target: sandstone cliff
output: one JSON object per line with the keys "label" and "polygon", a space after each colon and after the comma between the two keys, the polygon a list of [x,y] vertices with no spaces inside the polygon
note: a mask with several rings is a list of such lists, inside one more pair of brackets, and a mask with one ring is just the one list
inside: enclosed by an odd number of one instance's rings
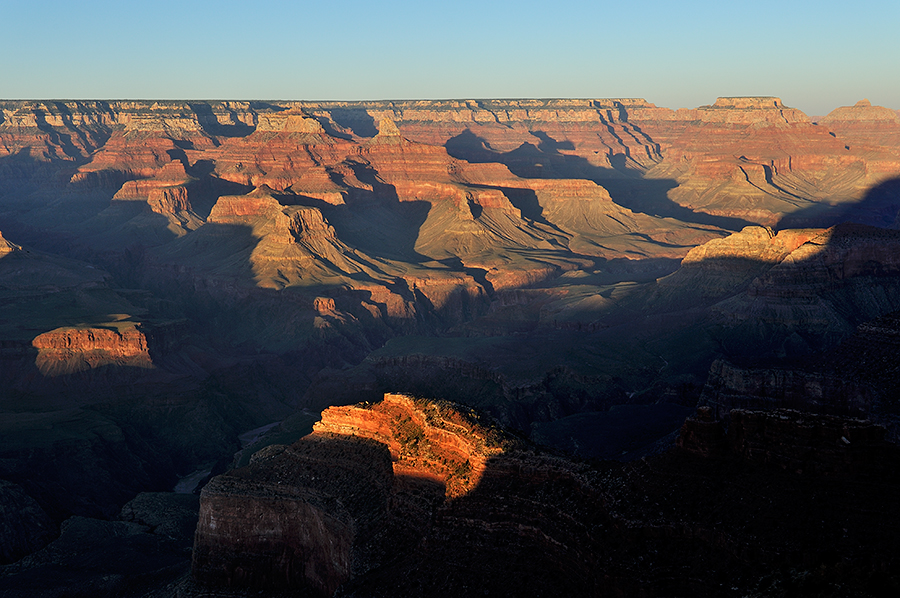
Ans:
{"label": "sandstone cliff", "polygon": [[95,328],[62,328],[41,334],[33,340],[32,345],[37,349],[36,364],[40,372],[46,376],[65,374],[109,365],[146,368],[153,367],[149,353],[145,334],[132,324],[126,324],[119,329]]}
{"label": "sandstone cliff", "polygon": [[854,106],[845,106],[837,108],[820,120],[820,124],[826,126],[848,144],[866,146],[872,151],[878,152],[878,148],[895,145],[900,139],[900,117],[895,111],[879,106],[874,106],[866,99],[858,101]]}
{"label": "sandstone cliff", "polygon": [[[519,554],[544,550],[548,569],[577,573],[577,577],[561,584],[580,595],[593,585],[587,578],[590,556],[578,547],[590,527],[548,497],[588,492],[578,474],[562,461],[521,452],[513,439],[467,410],[449,404],[387,394],[380,403],[328,409],[312,434],[289,447],[272,447],[254,456],[250,466],[217,478],[203,491],[194,554],[194,577],[205,584],[235,587],[302,588],[329,596],[340,587],[347,595],[384,588],[380,580],[396,570],[401,589],[424,582],[428,596],[437,588],[451,588],[479,568],[468,556],[445,569],[448,579],[430,579],[430,570],[460,548],[465,537],[473,539],[470,555],[493,567],[509,566],[521,579],[503,581],[488,574],[483,587],[518,588],[529,595],[548,585],[494,547],[505,544]],[[498,493],[508,496],[508,507],[489,506]],[[521,508],[537,500],[545,511]]]}
{"label": "sandstone cliff", "polygon": [[[706,410],[685,422],[677,450],[620,467],[590,467],[541,454],[472,419],[471,411],[446,404],[387,394],[382,402],[327,410],[313,434],[292,445],[268,447],[253,457],[250,465],[214,479],[203,492],[194,550],[193,581],[182,585],[184,596],[198,596],[210,591],[245,594],[297,590],[324,596],[435,596],[459,593],[592,596],[602,592],[617,595],[717,595],[725,578],[738,593],[767,586],[771,571],[793,558],[798,579],[811,576],[850,591],[866,586],[878,568],[896,561],[896,548],[870,524],[890,512],[890,489],[873,490],[869,484],[896,465],[900,452],[883,440],[884,429],[865,421],[782,410],[766,412],[734,410],[727,434]],[[489,454],[477,482],[452,494],[445,460],[477,463]],[[828,564],[835,551],[853,558],[837,573]],[[718,485],[717,504],[710,507],[709,494]],[[842,529],[822,528],[821,516]],[[671,575],[671,571],[692,571],[691,576]],[[866,512],[847,507],[864,503]],[[865,547],[878,545],[878,557]]]}

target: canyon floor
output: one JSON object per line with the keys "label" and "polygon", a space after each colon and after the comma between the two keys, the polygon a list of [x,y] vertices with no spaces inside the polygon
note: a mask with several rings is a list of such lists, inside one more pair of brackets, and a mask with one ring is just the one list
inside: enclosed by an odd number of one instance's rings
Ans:
{"label": "canyon floor", "polygon": [[896,528],[900,359],[900,112],[861,101],[814,120],[773,97],[721,98],[711,105],[673,111],[640,99],[333,102],[0,101],[0,596],[405,595],[888,596],[900,590]]}

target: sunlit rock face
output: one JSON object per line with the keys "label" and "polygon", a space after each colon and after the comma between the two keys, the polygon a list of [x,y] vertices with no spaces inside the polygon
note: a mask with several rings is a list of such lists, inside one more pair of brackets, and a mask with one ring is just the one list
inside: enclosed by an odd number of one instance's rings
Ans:
{"label": "sunlit rock face", "polygon": [[[484,574],[485,587],[520,588],[532,583],[548,585],[523,568],[522,555],[543,555],[546,570],[576,574],[561,584],[579,595],[594,583],[590,581],[589,522],[577,519],[574,514],[598,499],[573,467],[564,461],[523,451],[521,443],[464,408],[445,403],[389,394],[379,403],[327,409],[312,434],[290,446],[271,447],[254,456],[250,466],[214,479],[203,491],[195,543],[193,577],[209,586],[306,588],[330,596],[339,586],[351,594],[380,586],[380,577],[399,566],[399,588],[421,583],[434,588],[454,588],[461,580]],[[513,581],[496,578],[494,572],[507,567],[521,577]],[[573,492],[580,504],[571,508],[556,499]],[[433,567],[441,567],[450,578],[430,578]]]}
{"label": "sunlit rock face", "polygon": [[846,106],[837,108],[820,120],[820,124],[827,127],[848,144],[855,145],[863,145],[872,149],[882,146],[896,144],[900,138],[900,116],[896,111],[880,106],[874,106],[866,99],[858,101],[854,106]]}
{"label": "sunlit rock face", "polygon": [[70,373],[110,365],[148,368],[152,366],[145,335],[139,330],[130,325],[121,330],[94,328],[77,329],[73,328],[55,330],[42,334],[35,338],[32,344],[38,351],[36,358],[36,365],[42,374],[50,376]]}
{"label": "sunlit rock face", "polygon": [[449,406],[399,395],[386,395],[380,403],[350,407],[334,407],[326,410],[311,435],[290,446],[272,447],[254,456],[250,466],[215,478],[203,491],[194,555],[194,577],[208,584],[241,587],[305,587],[330,595],[338,586],[380,564],[389,552],[383,534],[395,534],[402,548],[419,525],[429,525],[435,508],[447,498],[462,496],[478,485],[490,457],[503,452],[502,434],[477,423],[473,416]]}
{"label": "sunlit rock face", "polygon": [[[770,411],[732,409],[725,426],[706,406],[685,422],[674,451],[618,467],[592,467],[537,452],[457,405],[387,394],[381,402],[328,409],[313,433],[290,446],[272,446],[254,455],[250,465],[215,478],[203,492],[194,548],[193,575],[197,585],[184,586],[190,596],[224,590],[242,595],[276,591],[300,591],[325,596],[450,595],[476,589],[478,594],[550,595],[595,596],[598,592],[628,595],[648,587],[659,593],[715,595],[719,584],[714,571],[723,566],[752,584],[791,553],[818,564],[822,545],[856,555],[867,542],[886,543],[871,536],[866,520],[844,511],[845,504],[860,500],[879,513],[890,503],[889,490],[868,491],[850,480],[882,476],[898,462],[896,447],[884,441],[885,429],[866,420],[778,409]],[[796,502],[811,493],[821,493],[820,511],[843,522],[844,532],[823,536],[796,511],[811,507]],[[704,573],[698,580],[667,576],[667,570],[698,566]],[[853,569],[866,576],[883,558],[859,560]],[[790,537],[780,533],[783,512],[792,512]],[[708,506],[709,491],[718,486],[721,492],[715,509]],[[463,457],[472,466],[460,469]]]}
{"label": "sunlit rock face", "polygon": [[3,238],[1,231],[0,234],[0,257],[4,256],[13,252],[21,249],[20,247],[10,242]]}

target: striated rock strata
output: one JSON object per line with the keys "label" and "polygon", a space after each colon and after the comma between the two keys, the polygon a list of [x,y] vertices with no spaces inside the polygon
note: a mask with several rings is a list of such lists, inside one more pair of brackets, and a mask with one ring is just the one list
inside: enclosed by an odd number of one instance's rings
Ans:
{"label": "striated rock strata", "polygon": [[41,334],[34,339],[32,344],[38,351],[35,361],[38,368],[43,375],[51,376],[96,368],[107,365],[127,366],[145,368],[153,367],[144,333],[133,325],[125,325],[122,330],[103,328],[62,328]]}
{"label": "striated rock strata", "polygon": [[[414,593],[454,587],[480,566],[507,570],[513,581],[487,574],[483,583],[497,592],[504,587],[533,595],[535,587],[548,591],[554,583],[579,596],[592,587],[589,552],[585,552],[590,522],[556,501],[570,492],[591,503],[591,494],[570,464],[522,451],[515,440],[479,419],[473,412],[447,404],[388,394],[380,403],[326,409],[313,433],[289,447],[271,447],[254,456],[250,466],[215,478],[203,491],[194,552],[193,577],[204,584],[234,587],[300,588],[318,594],[367,595],[391,575],[393,590]],[[554,571],[555,582],[544,578],[514,555],[544,553],[544,571]]]}
{"label": "striated rock strata", "polygon": [[181,586],[183,596],[200,596],[212,591],[240,596],[279,591],[338,596],[555,595],[721,595],[726,580],[732,595],[744,595],[772,583],[771,574],[821,579],[848,593],[896,582],[896,576],[878,577],[899,559],[890,535],[873,523],[883,516],[891,531],[898,448],[884,441],[884,428],[863,420],[780,410],[772,412],[734,410],[727,433],[705,408],[684,423],[677,450],[620,466],[588,466],[539,453],[478,420],[465,408],[389,394],[379,403],[328,409],[313,433],[289,447],[275,445],[255,454],[250,465],[215,478],[201,495],[201,514],[195,537],[193,581]]}

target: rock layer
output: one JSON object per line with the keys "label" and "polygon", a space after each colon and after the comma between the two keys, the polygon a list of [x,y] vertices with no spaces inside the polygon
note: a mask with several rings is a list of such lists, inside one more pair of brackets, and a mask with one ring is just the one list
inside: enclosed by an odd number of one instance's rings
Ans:
{"label": "rock layer", "polygon": [[[339,586],[352,596],[399,568],[398,586],[405,591],[424,581],[426,586],[451,587],[478,566],[467,557],[446,569],[450,580],[432,579],[432,568],[447,565],[448,551],[456,554],[465,538],[479,538],[470,547],[470,556],[492,567],[507,567],[523,576],[508,587],[548,586],[514,560],[497,552],[496,546],[507,545],[518,553],[544,550],[548,568],[575,574],[561,585],[579,594],[593,585],[588,576],[590,557],[582,545],[589,526],[548,497],[583,492],[588,503],[593,500],[576,471],[564,462],[519,451],[518,442],[465,409],[445,403],[421,400],[399,395],[386,395],[381,403],[326,409],[313,434],[288,447],[271,447],[254,456],[250,466],[217,478],[203,491],[194,554],[194,578],[211,585],[309,588],[330,596]],[[545,511],[523,507],[536,500]],[[486,575],[485,584],[496,584],[502,580]],[[498,493],[508,497],[498,504]]]}
{"label": "rock layer", "polygon": [[102,328],[63,328],[41,334],[33,340],[32,345],[37,349],[36,364],[41,373],[47,376],[64,374],[111,365],[146,368],[153,367],[145,335],[132,325],[120,330],[114,330]]}
{"label": "rock layer", "polygon": [[[215,479],[201,497],[201,519],[196,533],[193,572],[200,586],[184,585],[185,595],[200,596],[212,586],[226,586],[237,595],[295,588],[317,595],[360,596],[437,596],[471,592],[528,596],[559,595],[718,595],[726,578],[737,593],[750,591],[791,558],[793,567],[827,579],[851,593],[875,581],[878,568],[897,561],[896,547],[870,527],[871,514],[888,514],[896,478],[879,478],[892,470],[900,457],[896,447],[884,442],[884,429],[867,421],[782,410],[770,412],[733,410],[727,434],[706,409],[684,423],[677,450],[619,467],[591,468],[536,452],[472,420],[471,413],[449,405],[389,394],[382,403],[329,409],[314,433],[289,447],[271,446],[254,456],[251,465]],[[451,498],[442,458],[459,456],[461,446],[478,446],[491,436],[498,439],[477,484]],[[821,520],[802,515],[811,496],[818,496],[817,511],[843,525],[841,533],[821,530]],[[849,556],[844,568],[833,574],[826,568],[833,550]],[[707,496],[718,485],[717,505],[710,507]],[[867,515],[846,508],[864,502]],[[869,486],[873,479],[884,479],[885,488]],[[672,576],[671,571],[692,571],[690,576]],[[791,513],[790,521],[780,521],[778,513]],[[879,545],[878,557],[867,549]]]}

